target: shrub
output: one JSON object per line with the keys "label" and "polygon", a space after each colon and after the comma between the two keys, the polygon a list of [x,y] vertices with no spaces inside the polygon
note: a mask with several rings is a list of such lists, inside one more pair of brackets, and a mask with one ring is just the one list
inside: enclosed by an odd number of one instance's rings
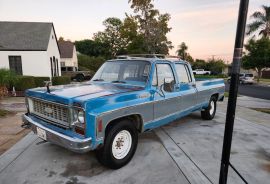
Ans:
{"label": "shrub", "polygon": [[15,73],[7,69],[1,68],[0,71],[0,98],[1,98],[7,95],[8,93],[8,89],[10,86],[10,84],[14,84],[16,82],[17,78]]}
{"label": "shrub", "polygon": [[53,77],[52,80],[52,84],[55,85],[61,85],[70,84],[71,80],[70,77],[66,76],[60,76],[56,77]]}
{"label": "shrub", "polygon": [[34,77],[35,85],[35,87],[44,87],[45,85],[44,81],[50,81],[50,78],[48,77]]}
{"label": "shrub", "polygon": [[18,91],[25,91],[26,89],[35,88],[36,86],[35,81],[33,76],[18,76],[18,80],[16,82],[14,86],[15,86],[15,90]]}
{"label": "shrub", "polygon": [[78,54],[78,60],[79,68],[87,68],[89,70],[96,72],[99,68],[105,61],[106,60],[102,57],[92,57],[85,55],[80,54],[79,56]]}
{"label": "shrub", "polygon": [[9,85],[11,85],[15,83],[17,79],[17,78],[16,74],[12,71],[8,70],[9,69],[0,68],[0,86],[10,87]]}

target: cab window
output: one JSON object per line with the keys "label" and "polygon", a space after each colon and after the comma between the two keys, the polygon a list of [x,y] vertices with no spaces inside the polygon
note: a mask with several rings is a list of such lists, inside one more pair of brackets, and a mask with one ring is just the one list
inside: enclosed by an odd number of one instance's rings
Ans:
{"label": "cab window", "polygon": [[175,66],[177,75],[178,77],[179,82],[182,83],[188,83],[192,82],[192,80],[188,69],[186,65],[184,64],[176,64]]}
{"label": "cab window", "polygon": [[168,64],[156,64],[154,73],[152,83],[153,86],[159,86],[159,87],[164,83],[164,79],[167,78],[171,79],[175,81],[172,69],[170,65]]}

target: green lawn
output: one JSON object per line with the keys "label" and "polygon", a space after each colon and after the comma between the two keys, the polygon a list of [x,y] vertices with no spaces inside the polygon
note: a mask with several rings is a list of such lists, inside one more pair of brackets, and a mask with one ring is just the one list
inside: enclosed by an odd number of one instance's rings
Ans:
{"label": "green lawn", "polygon": [[3,117],[7,116],[10,112],[2,109],[0,109],[0,118]]}
{"label": "green lawn", "polygon": [[218,75],[194,75],[195,78],[227,78],[227,76],[222,74]]}
{"label": "green lawn", "polygon": [[261,78],[260,81],[261,82],[270,83],[270,79]]}
{"label": "green lawn", "polygon": [[270,108],[251,108],[251,109],[261,112],[270,114]]}

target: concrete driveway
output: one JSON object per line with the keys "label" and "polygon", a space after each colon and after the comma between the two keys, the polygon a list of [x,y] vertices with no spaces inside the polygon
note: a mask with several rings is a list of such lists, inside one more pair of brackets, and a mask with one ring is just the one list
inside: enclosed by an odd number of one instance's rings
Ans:
{"label": "concrete driveway", "polygon": [[[196,183],[200,184],[205,183],[218,183],[219,170],[224,128],[226,107],[226,103],[219,103],[218,111],[215,119],[211,121],[203,121],[200,117],[200,113],[194,113],[187,117],[151,132],[145,133],[140,136],[137,152],[131,162],[126,166],[118,170],[112,170],[105,168],[98,163],[93,152],[84,155],[76,154],[49,143],[44,143],[31,133],[0,157],[0,178],[1,184],[20,183],[60,183],[75,183],[79,184],[88,183],[125,183],[129,184],[140,183],[153,183],[157,184],[174,183]],[[237,115],[233,140],[231,162],[246,179],[250,183],[263,184],[270,180],[270,122],[269,124],[270,115],[252,110],[240,106],[237,110]],[[243,183],[237,175],[230,169],[228,183]]]}

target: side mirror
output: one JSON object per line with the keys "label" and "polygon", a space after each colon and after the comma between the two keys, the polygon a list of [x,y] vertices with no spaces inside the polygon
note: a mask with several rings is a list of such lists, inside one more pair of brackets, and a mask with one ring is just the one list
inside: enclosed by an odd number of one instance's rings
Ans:
{"label": "side mirror", "polygon": [[173,92],[174,90],[174,88],[175,82],[173,78],[164,78],[164,80],[163,87],[164,91],[169,92]]}

